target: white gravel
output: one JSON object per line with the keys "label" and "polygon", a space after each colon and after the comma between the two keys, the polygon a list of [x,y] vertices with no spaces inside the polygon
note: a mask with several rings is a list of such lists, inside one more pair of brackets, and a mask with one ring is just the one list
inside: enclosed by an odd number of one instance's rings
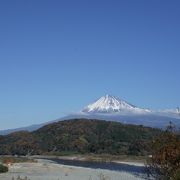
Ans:
{"label": "white gravel", "polygon": [[22,179],[26,177],[31,180],[101,180],[100,176],[103,177],[103,176],[108,180],[143,180],[143,178],[141,174],[133,174],[125,172],[114,171],[108,170],[96,169],[86,168],[71,166],[57,164],[52,161],[46,160],[38,160],[38,163],[16,163],[12,165],[9,169],[9,172],[4,174],[0,174],[0,180],[12,180],[12,179],[16,180],[19,175]]}

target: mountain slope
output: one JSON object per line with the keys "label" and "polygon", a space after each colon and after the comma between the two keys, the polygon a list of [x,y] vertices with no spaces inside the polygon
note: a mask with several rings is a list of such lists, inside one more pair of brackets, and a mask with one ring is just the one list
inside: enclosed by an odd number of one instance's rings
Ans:
{"label": "mountain slope", "polygon": [[177,127],[180,127],[180,119],[175,117],[171,117],[163,115],[153,114],[154,113],[146,114],[124,114],[118,114],[120,113],[114,114],[97,114],[99,113],[94,114],[80,113],[76,113],[78,114],[73,114],[65,117],[60,120],[62,120],[78,118],[95,119],[103,120],[120,122],[124,124],[142,125],[144,126],[156,128],[164,129],[168,126],[170,121]]}
{"label": "mountain slope", "polygon": [[85,109],[82,110],[82,112],[87,113],[109,113],[126,112],[141,113],[145,113],[150,112],[150,110],[139,108],[133,105],[128,103],[125,101],[113,96],[109,95],[105,95],[92,104],[88,105]]}
{"label": "mountain slope", "polygon": [[14,154],[25,155],[30,153],[33,154],[39,154],[56,153],[64,151],[66,152],[91,153],[98,153],[121,154],[134,154],[142,155],[148,153],[147,143],[155,136],[162,132],[157,129],[150,128],[141,126],[129,125],[125,125],[121,123],[108,121],[97,120],[91,119],[92,120],[84,119],[73,119],[75,120],[62,121],[44,126],[38,130],[31,133],[27,132],[19,132],[13,133],[9,135],[4,136],[0,136],[0,154]]}

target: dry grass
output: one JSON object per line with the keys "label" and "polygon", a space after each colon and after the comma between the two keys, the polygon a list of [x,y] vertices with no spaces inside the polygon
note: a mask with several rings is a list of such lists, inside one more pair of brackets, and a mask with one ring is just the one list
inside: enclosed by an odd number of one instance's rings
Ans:
{"label": "dry grass", "polygon": [[12,177],[12,180],[29,180],[31,179],[27,179],[29,178],[27,176],[23,178],[22,179],[19,175],[17,178]]}
{"label": "dry grass", "polygon": [[1,162],[4,164],[12,163],[10,164],[15,163],[30,162],[38,162],[33,159],[26,157],[22,157],[8,156],[0,156],[0,163]]}
{"label": "dry grass", "polygon": [[[99,180],[110,180],[110,177],[106,176],[102,173],[100,173],[99,176]],[[17,178],[14,177],[13,176],[11,180],[30,180],[27,176],[23,177],[18,176]],[[91,176],[89,179],[89,180],[93,180]],[[56,180],[61,180],[59,179],[58,179]]]}

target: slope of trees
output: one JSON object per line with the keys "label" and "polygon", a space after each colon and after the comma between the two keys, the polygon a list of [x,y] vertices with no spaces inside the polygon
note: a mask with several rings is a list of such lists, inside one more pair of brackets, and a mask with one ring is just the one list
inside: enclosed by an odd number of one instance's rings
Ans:
{"label": "slope of trees", "polygon": [[148,167],[150,174],[156,177],[156,179],[165,180],[180,180],[180,139],[179,132],[173,130],[175,130],[171,122],[166,131],[162,132],[162,134],[158,136],[154,139],[152,143],[151,150],[152,157],[148,163]]}
{"label": "slope of trees", "polygon": [[148,144],[156,135],[160,134],[160,130],[141,126],[130,125],[126,125],[116,122],[105,121],[99,120],[76,119],[74,120],[70,120],[62,121],[48,125],[43,127],[38,130],[31,133],[27,132],[21,132],[15,133],[5,136],[0,136],[0,154],[19,154],[23,155],[30,154],[43,154],[57,152],[67,152],[90,153],[95,153],[99,154],[101,153],[116,154],[145,155],[149,153]]}

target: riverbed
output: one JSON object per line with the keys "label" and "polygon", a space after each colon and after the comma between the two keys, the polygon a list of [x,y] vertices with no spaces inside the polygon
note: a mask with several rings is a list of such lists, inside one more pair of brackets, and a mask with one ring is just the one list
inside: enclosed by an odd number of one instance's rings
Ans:
{"label": "riverbed", "polygon": [[86,164],[76,164],[80,162],[73,163],[75,164],[70,164],[70,162],[61,162],[56,160],[38,159],[38,163],[16,163],[11,166],[10,165],[9,171],[8,173],[2,174],[0,176],[0,180],[12,180],[12,179],[16,180],[18,177],[25,178],[32,180],[103,180],[143,180],[147,178],[146,175],[143,170],[143,166],[138,166],[131,164],[125,164],[121,164],[121,168],[117,168],[117,166],[114,170],[110,165],[111,164],[105,164],[107,165],[101,163],[99,164],[89,164],[89,162]]}

